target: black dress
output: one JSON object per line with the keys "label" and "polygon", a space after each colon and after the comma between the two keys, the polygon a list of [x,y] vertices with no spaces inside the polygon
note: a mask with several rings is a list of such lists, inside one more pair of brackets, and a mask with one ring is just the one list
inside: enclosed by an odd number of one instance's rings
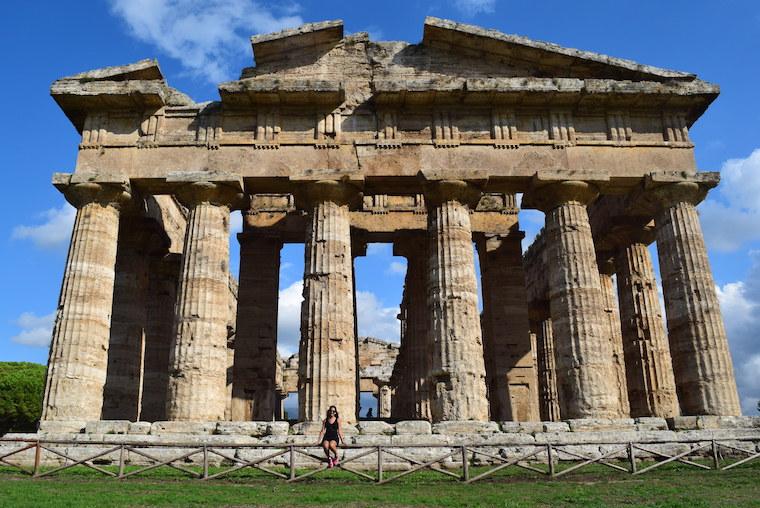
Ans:
{"label": "black dress", "polygon": [[339,442],[338,427],[338,422],[337,417],[334,422],[331,424],[327,418],[324,422],[325,428],[325,433],[322,441],[334,441]]}

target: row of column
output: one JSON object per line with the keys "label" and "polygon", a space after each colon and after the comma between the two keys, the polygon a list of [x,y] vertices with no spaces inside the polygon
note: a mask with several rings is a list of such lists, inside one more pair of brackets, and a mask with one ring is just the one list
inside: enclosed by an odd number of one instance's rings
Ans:
{"label": "row of column", "polygon": [[[527,327],[527,306],[511,299],[524,299],[524,289],[505,262],[520,246],[498,238],[485,239],[480,251],[485,268],[488,301],[484,304],[483,327],[478,309],[469,208],[478,202],[480,191],[463,181],[439,181],[427,185],[428,229],[426,256],[409,256],[408,298],[428,303],[408,308],[407,334],[430,338],[411,341],[406,353],[419,368],[409,374],[414,391],[412,412],[435,420],[535,419],[515,395],[525,385],[529,397],[537,397],[535,379],[510,379],[508,374],[523,365],[529,378],[532,346],[520,330]],[[598,191],[587,182],[563,181],[544,186],[533,200],[545,211],[550,324],[542,327],[539,359],[553,357],[558,411],[562,418],[616,417],[630,404],[631,411],[671,411],[675,398],[661,360],[667,343],[650,310],[656,301],[645,241],[634,242],[615,257],[619,298],[625,310],[619,318],[610,312],[609,282],[599,273],[586,207]],[[217,420],[225,417],[227,390],[228,237],[230,208],[242,206],[241,186],[215,182],[183,182],[176,194],[190,210],[174,310],[172,342],[142,358],[155,363],[168,354],[165,395],[153,396],[148,408],[164,404],[168,420]],[[78,209],[65,272],[51,350],[43,416],[47,420],[98,420],[108,411],[103,399],[109,365],[109,338],[120,317],[112,315],[120,209],[130,200],[127,187],[89,182],[69,185],[65,195]],[[349,210],[360,194],[350,186],[333,180],[303,184],[295,194],[300,205],[311,212],[306,241],[299,375],[299,410],[304,420],[319,420],[333,404],[350,420],[356,415],[357,387],[355,305]],[[655,220],[668,322],[668,337],[678,399],[684,414],[739,414],[738,398],[724,329],[694,205],[700,190],[697,184],[681,183],[654,190],[662,206]],[[244,242],[239,315],[247,316],[238,333],[252,339],[237,343],[233,382],[233,419],[272,418],[276,345],[276,314],[279,242],[259,239]],[[118,370],[119,348],[146,347],[145,328],[142,338],[114,342],[112,366]],[[484,341],[482,332],[506,327],[515,333],[514,341]],[[625,391],[614,361],[622,349],[626,367]],[[166,307],[146,311],[165,326]],[[615,338],[612,323],[620,319],[622,337]],[[161,281],[133,281],[155,290]],[[506,286],[489,284],[493,280],[508,281]],[[123,372],[121,379],[131,379],[136,373]],[[511,355],[513,365],[502,362]]]}
{"label": "row of column", "polygon": [[[698,184],[691,182],[668,184],[648,191],[648,199],[656,200],[655,231],[626,231],[615,255],[613,268],[597,263],[586,206],[598,193],[591,183],[566,181],[545,185],[535,199],[546,213],[546,266],[549,276],[549,307],[535,327],[539,341],[539,374],[542,378],[541,415],[546,419],[597,417],[695,415],[739,415],[740,409],[728,345],[695,205],[704,195]],[[668,333],[664,329],[659,311],[655,278],[647,246],[650,234],[656,235],[663,286]],[[611,276],[617,274],[617,296],[620,312],[618,316]]]}

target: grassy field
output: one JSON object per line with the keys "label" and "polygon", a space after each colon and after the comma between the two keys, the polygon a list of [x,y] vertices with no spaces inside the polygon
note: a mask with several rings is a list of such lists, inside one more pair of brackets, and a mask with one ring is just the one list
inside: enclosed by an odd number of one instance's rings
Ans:
{"label": "grassy field", "polygon": [[418,473],[385,485],[374,485],[341,471],[329,471],[299,483],[289,484],[254,471],[239,472],[230,478],[206,482],[186,479],[179,473],[164,470],[151,472],[144,476],[118,480],[103,477],[92,471],[82,469],[65,471],[49,478],[31,479],[6,468],[0,468],[0,506],[26,507],[195,506],[308,506],[329,505],[345,507],[395,507],[426,506],[459,507],[594,507],[626,506],[695,508],[721,506],[760,507],[760,462],[725,472],[697,470],[678,465],[668,465],[657,471],[636,477],[597,467],[561,479],[551,480],[518,471],[501,472],[492,479],[468,485],[432,472]]}

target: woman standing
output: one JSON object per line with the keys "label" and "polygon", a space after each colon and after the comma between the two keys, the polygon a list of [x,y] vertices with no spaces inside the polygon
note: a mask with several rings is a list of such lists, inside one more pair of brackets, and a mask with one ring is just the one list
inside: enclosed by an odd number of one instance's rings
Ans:
{"label": "woman standing", "polygon": [[341,429],[338,411],[335,406],[329,406],[326,417],[323,421],[322,428],[320,434],[319,441],[324,450],[328,463],[328,468],[332,468],[339,463],[337,448],[339,442],[344,442],[344,438]]}

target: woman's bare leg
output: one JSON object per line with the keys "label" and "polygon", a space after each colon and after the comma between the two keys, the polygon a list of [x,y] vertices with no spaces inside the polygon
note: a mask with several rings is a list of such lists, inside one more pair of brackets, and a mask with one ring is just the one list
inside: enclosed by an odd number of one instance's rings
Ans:
{"label": "woman's bare leg", "polygon": [[324,452],[329,461],[330,458],[330,455],[331,443],[327,441],[325,441],[322,443]]}
{"label": "woman's bare leg", "polygon": [[330,441],[329,445],[330,449],[334,454],[336,460],[338,457],[337,446],[337,442],[335,441]]}

